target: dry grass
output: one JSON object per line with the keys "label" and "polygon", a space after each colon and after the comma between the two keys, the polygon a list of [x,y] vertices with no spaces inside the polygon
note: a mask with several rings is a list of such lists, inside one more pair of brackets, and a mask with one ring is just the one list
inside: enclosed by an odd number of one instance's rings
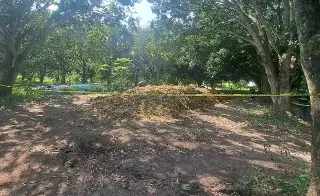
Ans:
{"label": "dry grass", "polygon": [[[175,86],[149,86],[144,88],[138,87],[130,90],[121,95],[117,95],[104,97],[99,97],[92,100],[91,111],[90,116],[97,116],[100,120],[104,120],[107,122],[123,121],[156,117],[177,117],[182,114],[184,114],[191,110],[202,110],[212,106],[217,102],[216,98],[201,96],[168,96],[167,94],[181,95],[188,94],[211,94],[209,90],[202,88]],[[131,97],[131,93],[136,93]]]}
{"label": "dry grass", "polygon": [[134,93],[149,94],[210,94],[211,92],[211,91],[205,88],[201,88],[182,86],[175,86],[165,85],[162,85],[158,86],[154,86],[140,87],[136,87],[132,89],[127,90],[125,93],[126,94]]}

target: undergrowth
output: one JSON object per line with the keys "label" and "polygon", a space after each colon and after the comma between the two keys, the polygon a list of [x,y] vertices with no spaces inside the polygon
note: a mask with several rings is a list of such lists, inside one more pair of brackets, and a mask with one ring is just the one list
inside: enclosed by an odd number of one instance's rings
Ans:
{"label": "undergrowth", "polygon": [[300,170],[290,171],[286,170],[281,172],[271,172],[261,168],[256,168],[251,172],[247,175],[240,179],[234,186],[234,191],[233,196],[266,196],[270,195],[285,196],[299,196],[306,195],[310,183],[310,179],[308,173],[304,170]]}
{"label": "undergrowth", "polygon": [[32,90],[25,87],[21,87],[17,86],[19,87],[14,87],[11,95],[2,97],[0,95],[0,106],[13,106],[27,102],[32,101],[36,101],[53,98],[51,97],[55,96],[62,95],[71,95],[86,94],[90,94],[90,92],[84,91],[82,92],[76,91],[73,89],[68,89],[66,88],[59,91],[52,91],[36,90]]}
{"label": "undergrowth", "polygon": [[13,88],[13,90],[12,95],[1,97],[0,98],[0,106],[11,106],[15,105],[29,101],[34,101],[42,99],[45,97],[45,93],[40,91],[32,91],[17,87],[18,88]]}
{"label": "undergrowth", "polygon": [[304,133],[309,130],[304,128],[306,127],[302,125],[299,118],[295,116],[291,116],[278,114],[273,112],[271,108],[266,107],[262,107],[264,108],[256,108],[244,109],[243,111],[247,116],[250,121],[255,127],[259,127],[263,128],[271,125],[275,126],[281,130],[290,130],[290,132]]}
{"label": "undergrowth", "polygon": [[[292,157],[290,159],[290,166],[285,166],[279,171],[272,171],[261,168],[256,168],[241,178],[234,186],[234,196],[267,196],[271,195],[280,196],[305,196],[309,188],[310,180],[307,169],[308,169],[308,163],[300,159]],[[250,123],[251,126],[258,130],[272,131],[272,127],[276,127],[277,135],[286,134],[310,135],[310,129],[303,125],[297,116],[281,115],[273,112],[271,108],[257,105],[258,106],[247,108],[235,106],[236,110],[239,111],[239,115],[246,118]],[[274,157],[269,158],[281,165],[281,160],[279,160]]]}

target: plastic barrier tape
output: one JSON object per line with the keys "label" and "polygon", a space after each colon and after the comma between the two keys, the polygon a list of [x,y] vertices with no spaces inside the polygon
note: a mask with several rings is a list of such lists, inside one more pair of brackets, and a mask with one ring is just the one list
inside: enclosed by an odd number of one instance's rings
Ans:
{"label": "plastic barrier tape", "polygon": [[[97,92],[77,91],[64,91],[44,90],[36,90],[30,89],[30,91],[47,92],[67,93],[76,94],[101,94],[105,96],[109,96],[108,95],[112,96],[116,95],[131,96],[139,96],[143,95],[156,96],[169,96],[188,97],[268,97],[272,96],[275,97],[279,97],[288,96],[293,97],[310,96],[310,94],[293,94],[289,93],[277,94],[222,94],[224,93],[218,94],[164,94],[158,93],[160,94],[142,93],[119,93],[101,92]],[[10,88],[12,86],[0,85],[6,87]],[[320,93],[317,93],[317,96],[320,96]]]}

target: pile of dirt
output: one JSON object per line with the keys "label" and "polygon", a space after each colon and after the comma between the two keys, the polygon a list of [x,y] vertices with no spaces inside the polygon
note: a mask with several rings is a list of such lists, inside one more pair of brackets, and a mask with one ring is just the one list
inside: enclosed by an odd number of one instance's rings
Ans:
{"label": "pile of dirt", "polygon": [[133,88],[126,91],[125,94],[156,94],[154,95],[163,94],[208,94],[212,93],[211,91],[205,88],[201,88],[182,86],[162,85],[158,86],[154,86],[138,87]]}
{"label": "pile of dirt", "polygon": [[[105,97],[99,97],[92,100],[88,114],[97,118],[101,121],[108,123],[125,122],[138,119],[155,117],[177,117],[191,110],[198,110],[207,109],[213,106],[217,102],[216,98],[205,96],[182,96],[185,94],[200,94],[209,95],[210,91],[206,89],[190,87],[172,86],[148,86],[150,87],[135,88],[120,95],[109,96]],[[173,95],[183,95],[181,96],[171,96]]]}

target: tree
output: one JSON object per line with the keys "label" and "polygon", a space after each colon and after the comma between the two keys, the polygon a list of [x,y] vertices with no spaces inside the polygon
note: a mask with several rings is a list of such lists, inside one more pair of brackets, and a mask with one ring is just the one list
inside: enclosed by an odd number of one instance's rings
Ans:
{"label": "tree", "polygon": [[165,60],[166,62],[166,57],[164,52],[161,47],[160,41],[158,40],[154,37],[153,36],[148,45],[148,47],[150,58],[150,62],[156,73],[156,84],[159,84],[163,71]]}
{"label": "tree", "polygon": [[263,70],[261,70],[260,61],[259,57],[254,47],[250,45],[239,44],[238,40],[233,37],[226,35],[216,35],[215,40],[211,42],[215,46],[211,52],[207,61],[207,67],[208,79],[207,79],[211,86],[218,83],[221,83],[221,81],[232,81],[237,82],[241,80],[253,80],[258,86],[260,91],[268,92],[268,88],[265,88],[265,84],[264,84],[262,79],[263,75]]}
{"label": "tree", "polygon": [[124,90],[124,87],[128,87],[130,84],[130,75],[132,75],[131,69],[132,67],[132,60],[128,58],[118,58],[114,63],[113,71],[112,76],[113,74],[113,83],[116,89],[119,89],[120,91]]}
{"label": "tree", "polygon": [[[58,2],[54,1],[26,0],[22,1],[18,0],[2,0],[0,7],[0,36],[1,55],[0,70],[0,93],[3,95],[10,94],[16,78],[19,73],[24,70],[24,66],[23,62],[34,48],[45,39],[47,35],[51,33],[56,27],[75,17],[77,13],[87,13],[94,7],[90,5],[90,1],[71,1],[63,0]],[[50,6],[57,6],[57,10],[52,12],[49,10]]]}
{"label": "tree", "polygon": [[27,68],[23,71],[28,74],[29,74],[30,77],[36,75],[39,79],[39,83],[43,84],[45,76],[46,76],[48,72],[54,69],[56,65],[56,62],[54,61],[53,54],[50,47],[48,47],[50,44],[48,39],[44,41],[44,43],[39,46],[38,49],[33,51],[30,56],[24,63],[26,67]]}
{"label": "tree", "polygon": [[301,62],[304,74],[306,78],[310,95],[311,103],[313,124],[312,129],[311,157],[312,158],[311,171],[312,180],[308,195],[313,196],[320,196],[320,98],[319,94],[320,90],[320,25],[320,4],[319,0],[295,0],[295,5],[296,21],[299,38],[300,51],[301,57]]}
{"label": "tree", "polygon": [[[183,24],[184,29],[189,29],[190,26],[196,26],[209,34],[228,34],[238,39],[240,44],[249,44],[255,47],[260,56],[263,74],[267,77],[272,94],[286,93],[290,92],[290,81],[292,58],[296,51],[297,41],[294,19],[293,5],[292,0],[285,0],[281,1],[275,0],[270,1],[254,0],[217,0],[213,1],[201,0],[199,1],[185,0],[176,1],[172,0],[164,0],[160,2],[153,0],[149,0],[154,3],[155,11],[159,16],[160,19],[169,20],[168,24],[173,24],[178,21]],[[273,104],[275,109],[288,110],[290,103],[288,97],[272,97]]]}
{"label": "tree", "polygon": [[[226,1],[220,1],[223,2],[227,11],[230,11],[231,16],[235,17],[238,26],[242,27],[245,33],[241,35],[231,32],[227,32],[236,37],[243,40],[256,47],[258,54],[261,56],[262,64],[265,70],[270,86],[272,94],[286,93],[290,93],[290,66],[292,57],[294,54],[296,39],[294,20],[294,12],[293,3],[291,0],[275,1],[261,1],[251,0],[247,2],[244,2],[237,0]],[[272,97],[273,103],[275,109],[288,110],[290,106],[289,97]],[[273,64],[272,55],[273,51],[277,56],[277,64]],[[249,36],[243,36],[246,32]]]}
{"label": "tree", "polygon": [[[187,67],[187,77],[198,84],[198,86],[201,86],[207,76],[206,71],[206,63],[210,54],[213,50],[213,46],[207,38],[203,36],[199,35],[189,35],[185,36],[180,36],[181,40],[181,44],[179,46],[179,53],[174,55],[177,55],[177,63],[181,69],[181,67]],[[184,70],[179,70],[182,71]]]}
{"label": "tree", "polygon": [[[77,21],[84,21],[88,20],[92,17],[101,17],[104,15],[97,13],[100,9],[96,8],[101,6],[101,0],[62,0],[58,1],[54,0],[1,0],[0,9],[0,86],[0,94],[3,95],[11,94],[14,83],[18,74],[25,69],[25,65],[23,63],[34,48],[46,38],[51,33],[58,27]],[[127,0],[121,0],[120,2],[125,5],[130,5],[135,1]]]}
{"label": "tree", "polygon": [[95,73],[95,66],[104,63],[108,62],[110,55],[110,49],[109,38],[111,34],[111,30],[107,26],[103,25],[96,25],[91,27],[83,26],[73,28],[73,33],[75,37],[75,41],[74,45],[72,49],[73,55],[73,61],[76,65],[77,72],[81,75],[81,83],[87,83],[88,79],[91,78],[91,81]]}
{"label": "tree", "polygon": [[151,73],[150,66],[150,61],[151,61],[149,53],[148,47],[147,47],[151,39],[152,34],[151,29],[147,28],[145,29],[139,28],[134,34],[134,42],[132,50],[132,55],[136,71],[136,80],[142,79],[146,80],[150,80],[151,76],[150,71]]}

